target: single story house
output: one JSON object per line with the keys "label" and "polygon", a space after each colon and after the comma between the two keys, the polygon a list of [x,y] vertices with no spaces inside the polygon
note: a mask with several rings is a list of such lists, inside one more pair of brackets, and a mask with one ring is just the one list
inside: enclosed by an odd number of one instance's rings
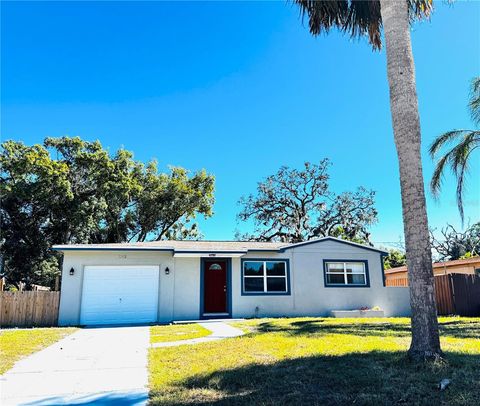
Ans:
{"label": "single story house", "polygon": [[52,247],[64,254],[59,315],[59,325],[83,325],[157,323],[194,319],[219,318],[301,316],[327,316],[333,310],[347,310],[379,306],[387,316],[406,316],[410,313],[408,288],[393,288],[384,286],[383,256],[388,254],[382,250],[330,237],[294,244],[271,242],[215,241],[164,241],[139,243],[60,245]]}
{"label": "single story house", "polygon": [[[472,257],[472,258],[433,263],[433,269],[434,275],[438,275],[458,273],[476,275],[480,275],[480,256]],[[404,282],[407,286],[408,271],[406,266],[402,266],[400,267],[393,268],[385,270],[386,284]]]}

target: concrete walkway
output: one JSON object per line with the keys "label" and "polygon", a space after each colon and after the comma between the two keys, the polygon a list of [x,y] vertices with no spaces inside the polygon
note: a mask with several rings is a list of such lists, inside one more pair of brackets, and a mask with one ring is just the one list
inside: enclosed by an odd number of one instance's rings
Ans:
{"label": "concrete walkway", "polygon": [[150,345],[155,348],[162,347],[171,347],[183,345],[188,345],[201,343],[213,341],[240,336],[245,333],[241,330],[231,326],[223,322],[207,321],[209,322],[198,322],[198,324],[212,332],[209,336],[192,339],[178,341],[157,343]]}
{"label": "concrete walkway", "polygon": [[148,389],[147,355],[149,344],[149,327],[119,327],[115,328],[102,328],[82,329],[65,338],[53,345],[22,360],[0,378],[0,405],[144,405],[148,399]]}

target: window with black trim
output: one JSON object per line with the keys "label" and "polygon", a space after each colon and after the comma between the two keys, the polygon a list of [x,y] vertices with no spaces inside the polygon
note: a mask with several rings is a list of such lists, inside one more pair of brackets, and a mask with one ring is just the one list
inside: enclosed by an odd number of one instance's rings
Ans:
{"label": "window with black trim", "polygon": [[341,261],[335,262],[325,262],[325,281],[327,286],[367,286],[366,264],[363,262],[345,262]]}
{"label": "window with black trim", "polygon": [[246,293],[287,293],[288,289],[288,284],[287,265],[286,261],[280,261],[270,260],[266,261],[252,260],[252,261],[243,261],[243,291]]}

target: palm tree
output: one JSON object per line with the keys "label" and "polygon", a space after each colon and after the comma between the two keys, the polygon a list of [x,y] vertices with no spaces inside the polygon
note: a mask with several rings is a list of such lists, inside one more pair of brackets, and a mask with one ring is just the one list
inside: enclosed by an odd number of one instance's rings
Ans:
{"label": "palm tree", "polygon": [[[480,130],[453,130],[442,134],[434,140],[429,149],[430,154],[433,160],[440,153],[443,147],[449,144],[453,146],[437,160],[436,166],[431,180],[430,187],[434,196],[438,197],[440,191],[443,176],[446,166],[450,166],[453,173],[456,178],[457,184],[456,196],[459,213],[463,224],[464,220],[463,200],[465,177],[469,168],[469,159],[472,152],[476,149],[480,147]],[[480,126],[480,76],[472,80],[470,101],[468,105],[472,119],[475,125]]]}
{"label": "palm tree", "polygon": [[375,50],[381,49],[381,30],[383,26],[386,43],[387,73],[390,91],[390,102],[394,136],[400,168],[400,180],[407,262],[409,274],[412,332],[412,339],[408,354],[416,360],[441,356],[436,308],[432,264],[421,157],[421,136],[416,88],[414,60],[411,47],[410,24],[413,20],[428,17],[432,9],[432,0],[374,0],[370,1],[348,0],[315,1],[311,0],[294,0],[300,7],[303,16],[308,16],[309,28],[312,35],[317,35],[332,28],[336,28],[355,37],[366,35]]}

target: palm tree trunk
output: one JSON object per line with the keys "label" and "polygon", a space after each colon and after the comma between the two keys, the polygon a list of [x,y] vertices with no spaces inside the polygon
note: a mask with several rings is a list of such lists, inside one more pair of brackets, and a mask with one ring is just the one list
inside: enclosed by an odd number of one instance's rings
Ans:
{"label": "palm tree trunk", "polygon": [[409,354],[414,360],[441,356],[436,308],[432,265],[421,158],[421,137],[416,88],[414,63],[411,45],[409,20],[407,0],[381,0],[381,14],[385,34],[387,57],[387,72],[390,90],[390,100],[395,142],[399,161],[403,216],[412,316],[412,338]]}

